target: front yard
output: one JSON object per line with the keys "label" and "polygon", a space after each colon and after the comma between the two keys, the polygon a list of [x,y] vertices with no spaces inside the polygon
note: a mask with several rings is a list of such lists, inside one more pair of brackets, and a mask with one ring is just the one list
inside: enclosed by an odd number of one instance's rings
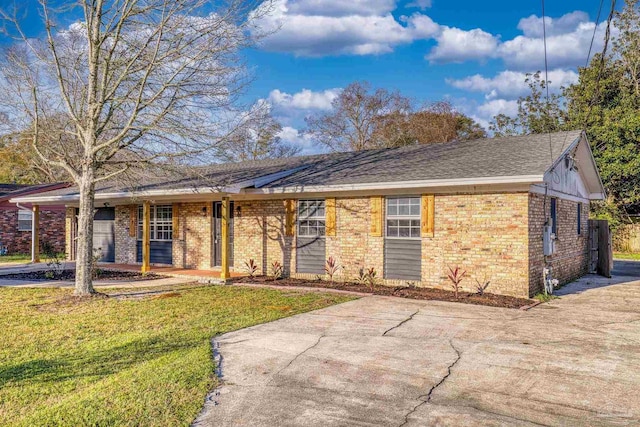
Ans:
{"label": "front yard", "polygon": [[0,425],[46,426],[113,425],[174,426],[190,424],[201,409],[206,395],[216,384],[209,339],[218,334],[324,307],[351,299],[345,296],[217,286],[205,286],[194,288],[180,288],[176,292],[139,299],[96,298],[81,302],[69,297],[71,290],[49,289],[22,289],[0,288],[0,329],[2,333],[2,345],[0,349]]}

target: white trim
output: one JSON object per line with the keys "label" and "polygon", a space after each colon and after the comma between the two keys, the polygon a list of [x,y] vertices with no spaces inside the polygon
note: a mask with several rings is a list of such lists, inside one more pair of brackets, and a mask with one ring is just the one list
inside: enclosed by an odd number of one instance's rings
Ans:
{"label": "white trim", "polygon": [[539,185],[533,184],[530,188],[530,192],[532,193],[544,195],[561,199],[584,203],[585,202],[589,203],[591,198],[581,197],[565,193],[550,189],[545,189],[544,185]]}
{"label": "white trim", "polygon": [[389,190],[395,189],[430,188],[448,186],[487,185],[498,184],[535,183],[541,183],[545,181],[543,175],[523,175],[521,176],[487,177],[471,178],[428,180],[385,182],[350,184],[320,185],[245,189],[240,194],[277,194],[300,193],[317,193],[337,191]]}
{"label": "white trim", "polygon": [[[217,189],[213,187],[202,187],[182,189],[151,190],[138,192],[128,192],[96,193],[95,201],[118,199],[147,198],[151,197],[216,194],[221,195],[226,194],[249,195],[269,195],[299,193],[318,193],[356,191],[378,191],[404,189],[447,187],[456,187],[480,185],[515,184],[531,184],[544,182],[544,175],[523,175],[517,176],[487,177],[452,179],[381,182],[354,184],[344,184],[317,186],[303,186],[260,188],[245,188],[241,189],[236,186],[228,186]],[[60,196],[20,197],[10,200],[11,203],[63,203],[76,202],[80,199],[78,194]],[[240,184],[247,185],[248,181]]]}

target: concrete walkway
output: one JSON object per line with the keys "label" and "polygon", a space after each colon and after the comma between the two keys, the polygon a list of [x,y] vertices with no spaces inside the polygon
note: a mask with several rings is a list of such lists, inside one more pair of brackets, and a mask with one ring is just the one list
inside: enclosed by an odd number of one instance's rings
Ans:
{"label": "concrete walkway", "polygon": [[[564,296],[528,311],[502,309],[441,302],[426,302],[374,296],[226,334],[214,340],[223,385],[213,392],[195,426],[513,426],[556,425],[623,426],[640,424],[640,281],[618,282],[588,278],[563,289]],[[640,277],[640,263],[625,266],[624,277]]]}

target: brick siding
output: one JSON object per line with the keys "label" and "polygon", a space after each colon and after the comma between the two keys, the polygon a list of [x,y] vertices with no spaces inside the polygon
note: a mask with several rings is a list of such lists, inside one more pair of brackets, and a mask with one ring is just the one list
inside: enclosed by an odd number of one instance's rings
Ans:
{"label": "brick siding", "polygon": [[[542,256],[542,226],[544,219],[542,195],[523,193],[508,193],[435,195],[434,237],[422,237],[422,280],[415,285],[451,289],[447,276],[448,266],[459,266],[468,272],[462,283],[463,290],[476,291],[476,281],[490,281],[488,292],[523,297],[531,296],[541,289],[544,260]],[[235,201],[234,236],[234,271],[246,271],[245,262],[253,258],[261,274],[269,274],[273,261],[282,262],[287,276],[306,277],[310,275],[296,274],[295,258],[295,236],[285,236],[285,200],[264,200],[260,201]],[[336,236],[326,237],[326,258],[333,256],[343,268],[335,275],[335,280],[355,280],[360,268],[374,267],[381,279],[384,274],[384,237],[371,236],[370,197],[336,198]],[[203,269],[212,269],[212,202],[178,204],[178,227],[174,232],[173,258],[175,267]],[[550,259],[556,275],[563,283],[586,273],[588,246],[588,203],[583,204],[581,237],[576,234],[576,202],[558,200],[558,235],[557,252]],[[116,207],[116,263],[134,263],[136,238],[129,236],[129,206]],[[387,285],[405,284],[405,281],[379,280]]]}
{"label": "brick siding", "polygon": [[[8,248],[8,254],[26,254],[31,252],[31,231],[18,231],[18,208],[15,209],[0,209],[0,243]],[[65,252],[65,210],[55,210],[41,209],[39,227],[41,247],[45,242],[51,245],[56,252]]]}
{"label": "brick siding", "polygon": [[531,193],[529,197],[529,270],[530,294],[534,295],[543,291],[543,270],[547,260],[553,269],[553,277],[557,278],[562,284],[572,281],[588,272],[589,256],[589,202],[583,202],[581,217],[581,235],[577,233],[577,202],[565,199],[557,199],[556,209],[557,225],[557,238],[554,254],[545,259],[543,252],[543,229],[546,219],[550,212],[550,197],[547,197],[545,205],[545,196]]}

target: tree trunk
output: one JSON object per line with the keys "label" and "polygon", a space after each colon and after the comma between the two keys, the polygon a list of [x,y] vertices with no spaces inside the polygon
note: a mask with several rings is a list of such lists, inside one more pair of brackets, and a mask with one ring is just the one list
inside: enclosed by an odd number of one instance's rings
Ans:
{"label": "tree trunk", "polygon": [[79,203],[78,234],[76,264],[75,295],[90,295],[95,293],[92,282],[93,237],[94,199],[95,186],[94,182],[94,171],[92,167],[87,167],[83,170],[82,181],[79,185],[80,198]]}

